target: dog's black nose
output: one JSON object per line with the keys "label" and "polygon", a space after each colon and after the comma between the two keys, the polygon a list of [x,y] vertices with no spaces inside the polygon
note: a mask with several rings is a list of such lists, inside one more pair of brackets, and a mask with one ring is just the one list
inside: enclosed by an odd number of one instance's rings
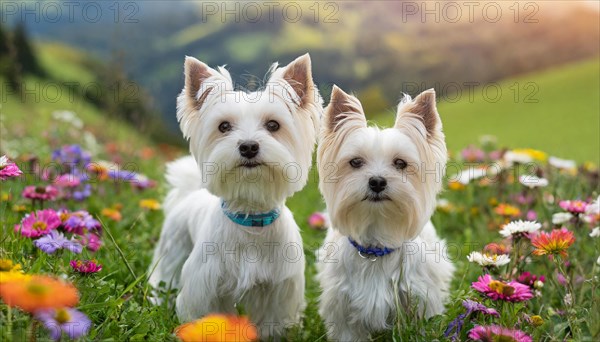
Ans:
{"label": "dog's black nose", "polygon": [[255,141],[243,141],[239,146],[239,151],[241,155],[242,156],[246,158],[251,159],[255,157],[258,154],[259,150],[259,144]]}
{"label": "dog's black nose", "polygon": [[371,177],[369,180],[369,188],[373,191],[377,193],[379,193],[386,189],[387,183],[386,179],[382,177],[377,176],[375,177]]}

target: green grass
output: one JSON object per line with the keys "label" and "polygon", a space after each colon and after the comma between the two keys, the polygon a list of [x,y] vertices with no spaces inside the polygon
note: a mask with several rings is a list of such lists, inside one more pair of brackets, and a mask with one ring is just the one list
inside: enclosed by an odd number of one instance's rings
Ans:
{"label": "green grass", "polygon": [[[13,205],[25,205],[28,212],[33,208],[19,195],[25,185],[44,184],[37,173],[31,173],[16,181],[0,182],[3,200],[0,205],[1,231],[0,258],[8,258],[23,265],[25,272],[61,275],[73,282],[81,293],[80,309],[92,319],[94,326],[89,335],[88,340],[174,340],[172,333],[179,323],[172,309],[165,306],[155,307],[148,302],[145,276],[164,218],[160,211],[145,211],[138,206],[139,199],[148,198],[162,199],[166,192],[163,180],[164,163],[174,155],[166,156],[134,129],[114,120],[107,120],[99,110],[84,101],[74,103],[64,100],[55,103],[26,101],[11,96],[2,106],[3,124],[8,135],[2,132],[2,139],[24,159],[18,158],[22,167],[27,169],[25,157],[38,156],[43,166],[50,161],[50,151],[64,144],[83,143],[85,133],[53,120],[49,114],[55,109],[75,110],[85,123],[84,129],[99,141],[93,158],[133,163],[139,171],[158,181],[158,187],[141,192],[113,182],[94,183],[94,196],[83,202],[66,201],[50,204],[53,208],[83,209],[102,219],[105,232],[103,236],[104,246],[96,253],[84,252],[83,258],[95,258],[105,266],[101,273],[89,276],[74,275],[67,264],[73,256],[67,253],[48,256],[34,247],[30,239],[17,236],[13,229],[26,213],[13,211]],[[599,87],[589,76],[598,68],[590,62],[531,77],[540,81],[540,102],[555,120],[562,108],[580,108],[570,121],[578,126],[588,127],[587,131],[573,135],[567,118],[562,120],[569,148],[562,149],[558,137],[542,133],[554,126],[546,120],[536,131],[536,120],[512,124],[519,116],[510,102],[441,104],[449,144],[455,150],[476,142],[479,135],[490,132],[498,135],[502,147],[536,147],[562,157],[583,160],[592,159],[593,139],[598,139],[598,134],[589,123],[597,119],[598,110],[589,98],[599,98],[590,91]],[[504,220],[493,211],[495,202],[507,202],[517,205],[522,210],[521,219],[529,209],[535,210],[546,230],[550,229],[551,214],[560,210],[555,203],[541,202],[541,192],[524,190],[518,183],[496,183],[486,186],[474,183],[459,191],[445,191],[441,196],[453,204],[451,209],[437,211],[433,218],[441,236],[456,248],[450,251],[457,268],[447,313],[426,321],[416,318],[410,312],[400,315],[393,331],[375,335],[377,341],[404,341],[440,339],[448,323],[463,311],[461,301],[465,298],[481,298],[468,288],[482,271],[465,260],[474,243],[479,249],[484,243],[501,241],[497,228]],[[569,252],[571,264],[567,270],[576,292],[571,321],[555,312],[564,309],[564,288],[556,284],[553,264],[544,257],[532,257],[533,263],[518,266],[536,274],[544,274],[548,279],[541,296],[524,305],[499,305],[486,300],[486,305],[495,306],[503,315],[498,319],[479,317],[465,326],[460,338],[466,339],[466,332],[473,324],[496,323],[523,329],[537,340],[563,340],[567,323],[581,330],[579,338],[597,339],[600,335],[598,299],[598,267],[594,264],[600,252],[600,240],[588,238],[590,226],[568,224],[568,228],[575,231],[577,241]],[[287,202],[301,228],[307,261],[306,278],[307,309],[301,326],[290,330],[288,339],[294,341],[325,341],[325,329],[317,312],[319,286],[313,277],[316,273],[314,252],[325,236],[325,232],[309,229],[307,219],[310,214],[325,208],[317,188],[317,175],[313,168],[307,186]],[[543,193],[558,199],[597,197],[597,183],[585,174],[574,176],[560,173],[544,166],[542,171],[552,184]],[[0,304],[0,319],[2,340],[25,340],[32,323],[29,316],[17,310],[11,310],[11,329],[7,329],[9,312],[5,304]],[[42,61],[57,75],[61,58],[80,58],[57,49],[46,53]],[[121,203],[123,220],[116,222],[100,215],[102,209]],[[474,118],[478,111],[501,114],[505,120],[497,121],[487,118],[478,124]],[[524,193],[539,199],[531,205],[515,204],[515,196]],[[542,315],[545,324],[537,328],[526,323],[525,315]],[[154,158],[139,158],[142,147],[153,148],[157,152]],[[73,62],[64,77],[77,77],[78,62]],[[38,329],[38,340],[45,340],[47,336],[43,329]],[[542,108],[528,111],[543,118]],[[557,99],[570,100],[568,106]],[[562,83],[564,95],[557,88]],[[574,281],[583,276],[584,282]]]}
{"label": "green grass", "polygon": [[[600,159],[600,73],[600,60],[597,58],[590,60],[523,76],[497,83],[501,88],[501,95],[496,102],[492,102],[496,97],[496,88],[487,85],[488,94],[484,95],[484,88],[475,88],[471,100],[466,90],[457,100],[441,99],[438,108],[443,121],[449,149],[456,152],[468,145],[477,142],[480,136],[489,134],[497,137],[500,143],[516,148],[521,147],[529,147],[539,149],[561,158],[571,158],[581,162],[588,161],[599,163]],[[385,124],[391,124],[394,116],[389,113],[375,118]]]}

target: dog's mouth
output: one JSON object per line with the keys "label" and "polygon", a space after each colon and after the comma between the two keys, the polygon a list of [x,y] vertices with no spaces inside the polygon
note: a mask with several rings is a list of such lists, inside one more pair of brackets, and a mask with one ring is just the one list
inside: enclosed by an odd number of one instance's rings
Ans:
{"label": "dog's mouth", "polygon": [[258,167],[262,165],[262,163],[256,161],[248,160],[243,160],[238,166],[238,167],[247,168],[249,169]]}
{"label": "dog's mouth", "polygon": [[391,199],[389,196],[381,194],[367,194],[362,200],[362,201],[379,202],[387,201],[391,201]]}

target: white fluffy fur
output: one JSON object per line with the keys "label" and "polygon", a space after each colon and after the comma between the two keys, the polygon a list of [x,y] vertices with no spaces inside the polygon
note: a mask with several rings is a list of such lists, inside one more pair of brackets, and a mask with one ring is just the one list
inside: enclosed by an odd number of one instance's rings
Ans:
{"label": "white fluffy fur", "polygon": [[[167,179],[172,188],[165,201],[165,220],[159,242],[155,250],[149,282],[156,289],[162,281],[169,287],[179,289],[176,301],[176,310],[181,322],[189,321],[213,312],[236,313],[236,304],[241,304],[258,327],[261,338],[280,335],[285,327],[298,322],[304,306],[304,274],[305,262],[299,229],[291,213],[284,203],[286,198],[302,188],[306,182],[322,109],[321,99],[314,87],[310,73],[310,58],[306,54],[284,67],[275,66],[264,90],[252,93],[235,91],[228,72],[222,68],[215,70],[192,58],[186,58],[186,86],[179,97],[177,115],[184,136],[190,139],[191,156],[182,158],[167,165]],[[228,202],[230,211],[252,213],[280,209],[282,214],[272,225],[261,228],[239,226],[225,216],[221,208],[221,198]],[[243,167],[238,147],[243,140],[253,140],[259,143],[260,151],[255,160],[263,164],[253,168]],[[276,132],[267,131],[264,124],[270,120],[279,121],[280,129]],[[219,123],[229,121],[234,129],[225,133],[218,131]],[[292,85],[305,86],[310,92],[298,94]],[[296,79],[289,78],[290,70],[295,72]]]}
{"label": "white fluffy fur", "polygon": [[[440,191],[447,154],[441,123],[435,107],[435,95],[431,89],[413,100],[407,97],[399,105],[395,127],[386,129],[368,127],[360,102],[334,86],[330,105],[326,108],[318,150],[318,161],[321,191],[325,199],[332,224],[322,248],[318,253],[319,269],[318,279],[323,290],[320,300],[320,312],[327,326],[329,339],[344,341],[366,340],[371,332],[389,329],[400,309],[404,310],[413,297],[418,301],[419,314],[428,317],[443,312],[445,300],[454,269],[446,254],[444,241],[440,240],[429,220],[435,207],[436,194]],[[398,249],[373,261],[361,257],[348,240],[349,236],[363,246],[393,247]],[[384,177],[388,184],[384,194],[390,198],[386,201],[375,202],[364,199],[369,193],[368,179],[374,176]],[[404,159],[410,166],[402,170],[393,166],[396,158]],[[357,169],[350,166],[349,161],[358,157],[364,159],[364,165]],[[398,297],[400,308],[395,304]]]}

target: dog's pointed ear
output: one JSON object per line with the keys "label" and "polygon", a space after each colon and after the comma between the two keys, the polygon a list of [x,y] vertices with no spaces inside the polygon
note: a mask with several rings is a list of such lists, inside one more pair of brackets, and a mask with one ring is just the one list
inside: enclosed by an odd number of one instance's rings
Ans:
{"label": "dog's pointed ear", "polygon": [[435,91],[433,88],[420,93],[415,99],[411,99],[410,96],[405,96],[398,106],[396,122],[395,126],[400,127],[404,126],[408,120],[409,117],[418,118],[424,126],[427,137],[432,137],[441,133],[442,127],[441,120],[436,107],[436,96]]}
{"label": "dog's pointed ear", "polygon": [[200,94],[202,83],[211,77],[218,73],[216,71],[194,57],[186,56],[185,58],[184,67],[185,83],[182,95],[187,97],[187,103],[193,105],[194,109],[199,109],[206,98],[210,91],[208,88],[204,89]]}
{"label": "dog's pointed ear", "polygon": [[355,97],[346,93],[341,89],[335,85],[332,88],[331,98],[329,103],[325,110],[324,119],[324,128],[327,133],[331,133],[336,132],[348,125],[366,127],[366,118],[360,101]]}
{"label": "dog's pointed ear", "polygon": [[314,82],[313,83],[311,61],[310,55],[306,53],[285,66],[281,68],[281,72],[273,75],[276,76],[280,76],[291,88],[298,97],[299,101],[298,105],[301,107],[305,107],[308,103],[315,103],[317,97],[318,97]]}

